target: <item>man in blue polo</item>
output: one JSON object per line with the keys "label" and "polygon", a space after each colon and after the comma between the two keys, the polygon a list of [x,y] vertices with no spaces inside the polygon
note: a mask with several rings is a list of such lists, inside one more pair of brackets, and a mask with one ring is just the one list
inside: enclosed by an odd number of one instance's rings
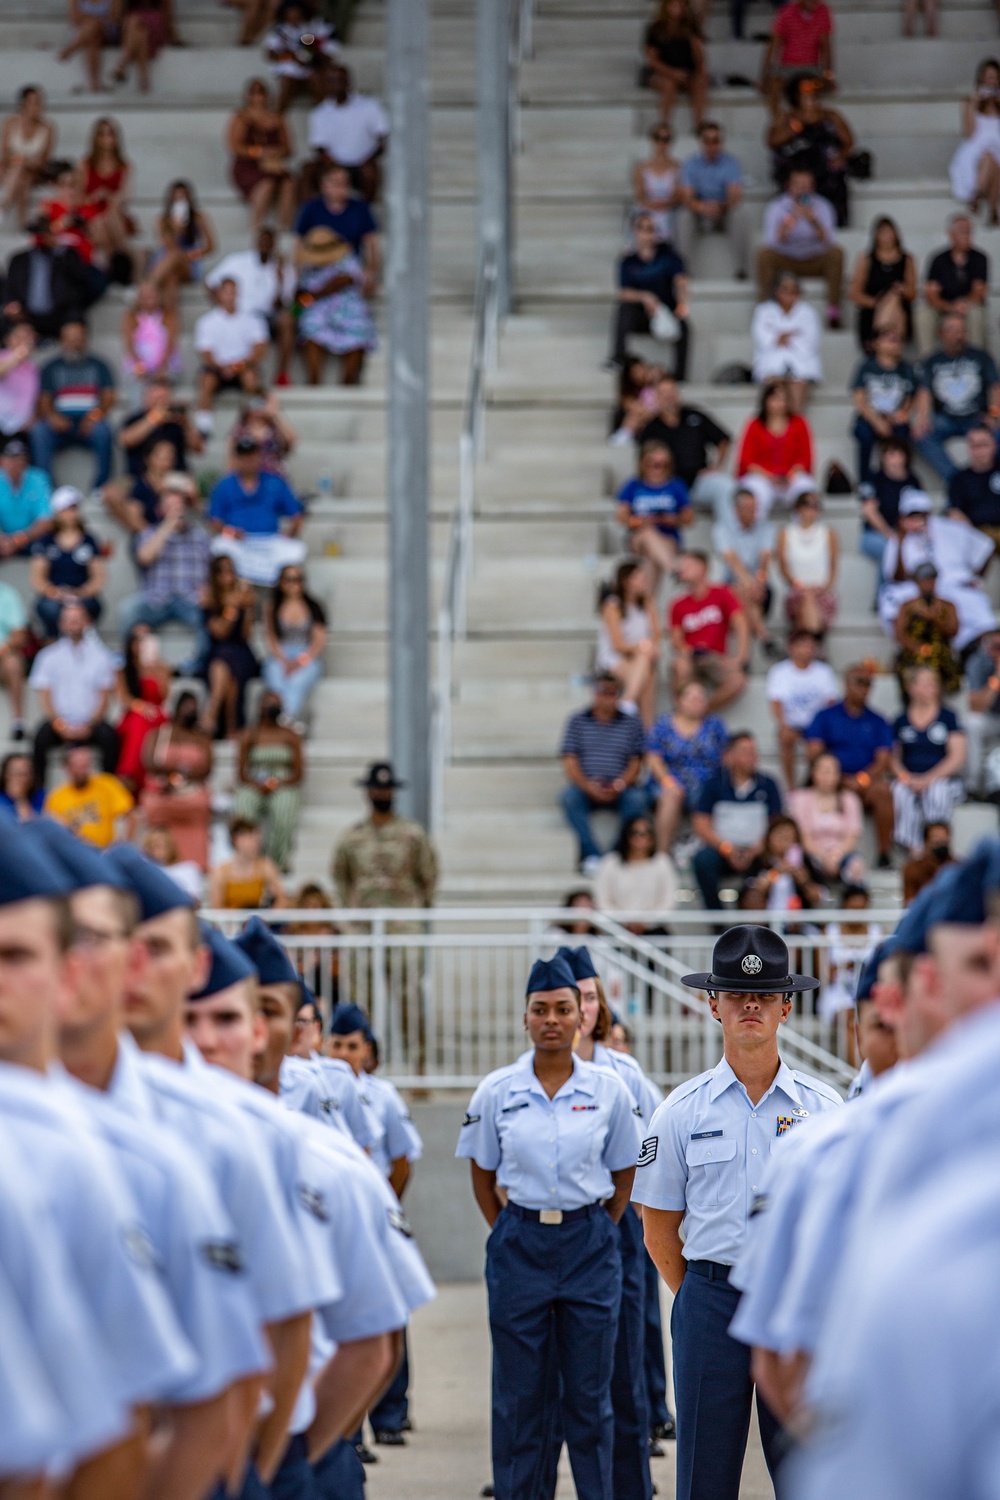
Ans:
{"label": "man in blue polo", "polygon": [[239,576],[256,585],[272,587],[283,567],[303,564],[307,546],[298,536],[304,517],[304,508],[283,477],[263,471],[260,447],[252,437],[242,436],[234,444],[233,470],[216,484],[211,493],[208,513],[210,526],[217,533],[212,546],[213,554],[230,556]]}
{"label": "man in blue polo", "polygon": [[644,734],[636,712],[629,713],[619,705],[620,682],[610,673],[599,673],[595,679],[592,707],[572,715],[565,726],[560,753],[568,783],[560,796],[561,809],[579,841],[580,868],[586,876],[594,874],[602,852],[594,838],[590,820],[593,811],[604,807],[617,813],[622,825],[648,810],[647,798],[637,785],[644,758]]}
{"label": "man in blue polo", "polygon": [[890,867],[894,820],[892,789],[888,778],[893,740],[892,730],[887,721],[866,705],[873,677],[867,666],[860,664],[849,667],[845,675],[844,699],[821,710],[803,734],[810,763],[823,751],[837,757],[843,773],[843,788],[855,791],[874,821],[878,850],[878,868]]}

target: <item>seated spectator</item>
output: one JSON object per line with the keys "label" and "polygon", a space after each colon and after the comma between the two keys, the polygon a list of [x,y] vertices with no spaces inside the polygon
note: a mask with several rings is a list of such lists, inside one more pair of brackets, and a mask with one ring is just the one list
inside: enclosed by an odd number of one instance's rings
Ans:
{"label": "seated spectator", "polygon": [[[78,173],[84,210],[93,216],[89,222],[89,234],[113,278],[130,281],[132,274],[132,243],[138,227],[127,207],[132,184],[132,169],[125,155],[119,127],[112,119],[103,116],[93,124],[88,154],[79,162]],[[123,257],[117,263],[114,257]]]}
{"label": "seated spectator", "polygon": [[210,437],[214,430],[213,405],[218,392],[235,388],[247,394],[256,394],[261,388],[260,364],[266,352],[269,338],[266,324],[257,314],[238,312],[237,307],[237,286],[235,280],[227,279],[219,284],[216,294],[217,305],[198,319],[195,326],[194,345],[200,359],[197,406],[194,419],[196,426],[203,436]]}
{"label": "seated spectator", "polygon": [[64,248],[74,250],[85,265],[91,289],[99,294],[106,289],[110,278],[99,266],[95,253],[97,246],[92,234],[93,224],[99,214],[95,206],[85,204],[78,169],[70,160],[61,160],[50,164],[49,183],[50,193],[41,202],[40,213],[48,221],[57,244]]}
{"label": "seated spectator", "polygon": [[805,418],[791,411],[788,382],[778,379],[766,383],[762,390],[757,415],[749,420],[742,435],[736,462],[737,475],[756,496],[758,519],[766,520],[774,503],[792,504],[804,483],[812,484],[811,475],[814,459],[814,450],[811,430]]}
{"label": "seated spectator", "polygon": [[590,821],[592,812],[599,809],[615,810],[621,824],[646,812],[646,797],[638,785],[644,754],[643,731],[637,714],[625,712],[618,704],[620,685],[615,677],[607,673],[596,676],[592,706],[572,715],[565,726],[560,752],[567,783],[559,799],[563,813],[578,839],[580,868],[588,877],[595,874],[602,853],[594,837]]}
{"label": "seated spectator", "polygon": [[[843,250],[835,241],[835,212],[827,199],[817,196],[811,172],[794,168],[789,174],[786,191],[770,201],[765,211],[762,246],[757,253],[757,274],[761,300],[767,299],[779,271],[790,271],[799,277],[823,277],[827,290],[827,326],[832,329],[840,328],[840,307],[843,270]],[[790,0],[794,8],[799,0]]]}
{"label": "seated spectator", "polygon": [[173,394],[169,379],[154,375],[144,387],[141,406],[125,416],[118,430],[117,438],[124,457],[127,475],[136,480],[144,474],[150,453],[155,445],[165,441],[171,443],[174,455],[170,469],[187,469],[189,454],[203,452],[204,440],[190,417],[188,405]]}
{"label": "seated spectator", "polygon": [[27,674],[27,651],[29,643],[28,620],[23,601],[17,590],[7,583],[0,581],[0,682],[9,695],[12,714],[10,738],[15,741],[24,739],[26,734],[24,711],[24,686]]}
{"label": "seated spectator", "polygon": [[35,610],[49,640],[54,639],[59,632],[62,610],[66,604],[75,602],[83,608],[92,625],[99,619],[103,609],[102,593],[105,585],[106,570],[100,544],[82,525],[81,508],[85,497],[73,486],[62,486],[53,493],[51,503],[53,522],[52,531],[35,542],[32,547],[31,586],[35,594]]}
{"label": "seated spectator", "polygon": [[918,387],[918,376],[913,367],[901,356],[901,337],[893,327],[885,327],[874,336],[874,352],[862,360],[855,371],[851,387],[857,414],[853,430],[858,447],[858,466],[859,482],[868,481],[872,466],[872,457],[876,443],[894,437],[908,442],[910,434],[909,424],[911,408]]}
{"label": "seated spectator", "polygon": [[118,692],[123,711],[117,725],[120,746],[116,775],[134,796],[141,790],[145,777],[143,750],[147,737],[168,720],[164,708],[173,674],[161,658],[159,639],[147,625],[140,623],[131,627],[125,635],[122,664],[118,674]]}
{"label": "seated spectator", "polygon": [[823,376],[820,350],[822,337],[821,325],[815,310],[802,299],[800,283],[796,275],[788,271],[778,274],[771,299],[760,303],[755,310],[751,325],[753,353],[752,377],[759,384],[778,378],[786,380],[791,410],[795,413],[802,413],[808,404],[812,385],[821,383]]}
{"label": "seated spectator", "polygon": [[966,661],[965,672],[968,695],[968,707],[964,718],[967,741],[965,776],[967,788],[972,795],[978,796],[982,792],[984,755],[987,743],[1000,738],[1000,629],[991,629],[985,632]]}
{"label": "seated spectator", "polygon": [[652,221],[648,215],[640,214],[633,223],[634,249],[620,260],[618,270],[619,291],[614,321],[611,357],[613,363],[621,365],[628,353],[627,343],[630,334],[648,334],[674,344],[674,378],[682,382],[686,376],[689,335],[688,322],[688,281],[683,262],[671,246],[657,241]]}
{"label": "seated spectator", "polygon": [[992,540],[968,525],[931,514],[931,499],[921,490],[905,490],[900,500],[898,533],[888,540],[883,558],[883,584],[879,596],[879,612],[886,634],[892,637],[898,610],[920,592],[914,575],[921,563],[932,562],[938,571],[936,594],[955,605],[960,627],[952,645],[960,653],[993,626],[993,609],[979,579],[994,555]]}
{"label": "seated spectator", "polygon": [[820,710],[804,732],[807,754],[811,762],[824,751],[835,757],[843,773],[843,787],[857,794],[866,810],[872,814],[875,826],[879,868],[889,868],[892,843],[893,819],[892,790],[888,779],[891,767],[892,730],[886,720],[866,705],[873,678],[867,665],[859,664],[847,668],[843,700]]}
{"label": "seated spectator", "polygon": [[295,232],[301,242],[311,230],[320,227],[331,230],[350,245],[355,254],[360,258],[366,273],[361,289],[364,296],[371,297],[377,287],[380,268],[380,251],[376,221],[368,204],[361,199],[352,195],[350,173],[346,168],[337,164],[331,164],[320,170],[317,196],[306,201],[302,206],[295,224]]}
{"label": "seated spectator", "polygon": [[685,263],[693,259],[695,234],[726,233],[731,243],[736,279],[746,279],[749,267],[749,232],[744,201],[743,170],[738,160],[723,149],[723,129],[715,121],[704,121],[698,132],[701,149],[685,161],[682,171],[681,201],[685,211],[679,217],[678,238]]}
{"label": "seated spectator", "polygon": [[234,186],[249,206],[251,229],[260,230],[273,210],[280,229],[290,230],[295,211],[296,183],[291,169],[292,143],[285,118],[272,107],[266,84],[258,77],[247,82],[243,104],[231,117],[227,131],[227,141],[232,157],[231,174]]}
{"label": "seated spectator", "polygon": [[720,772],[728,738],[726,727],[718,716],[709,713],[707,695],[700,683],[691,680],[676,693],[673,712],[662,716],[648,733],[646,743],[652,783],[657,787],[655,817],[658,849],[666,853],[672,847],[682,813],[691,814],[705,785]]}
{"label": "seated spectator", "polygon": [[784,606],[792,628],[807,630],[820,641],[836,619],[838,600],[835,592],[839,557],[839,541],[836,533],[829,524],[821,520],[821,501],[814,485],[798,494],[794,502],[790,520],[777,532],[777,563],[788,588]]}
{"label": "seated spectator", "polygon": [[612,420],[612,428],[609,440],[611,444],[624,446],[636,440],[640,432],[653,418],[657,411],[657,385],[663,375],[661,367],[633,356],[628,356],[618,370],[618,400]]}
{"label": "seated spectator", "polygon": [[29,447],[21,437],[7,438],[0,455],[0,557],[29,555],[34,544],[52,531],[51,485],[47,474],[42,470],[29,466]]}
{"label": "seated spectator", "polygon": [[6,755],[0,767],[0,807],[20,822],[26,822],[41,814],[45,798],[44,790],[36,785],[31,755],[23,751],[15,751]]}
{"label": "seated spectator", "polygon": [[231,817],[267,827],[263,850],[283,872],[288,870],[298,830],[301,800],[301,785],[304,774],[301,737],[296,731],[279,723],[282,707],[279,696],[268,689],[261,698],[259,722],[243,730],[239,737],[238,780],[231,808]]}
{"label": "seated spectator", "polygon": [[140,806],[147,828],[169,834],[175,857],[203,874],[207,871],[212,800],[209,784],[213,766],[212,740],[198,727],[198,701],[193,692],[178,693],[172,715],[145,739],[142,748],[143,785],[140,795]]}
{"label": "seated spectator", "polygon": [[848,293],[849,300],[858,308],[857,339],[864,350],[872,351],[876,333],[885,328],[894,328],[904,345],[911,342],[913,334],[913,308],[917,294],[915,258],[905,250],[898,227],[892,219],[883,215],[873,221],[871,246],[856,261]]}
{"label": "seated spectator", "polygon": [[746,883],[740,905],[744,910],[752,903],[746,899],[753,892],[763,898],[760,909],[783,911],[808,909],[818,905],[822,898],[822,889],[813,876],[803,850],[801,833],[795,819],[780,812],[769,820],[760,861],[760,871]]}
{"label": "seated spectator", "polygon": [[[211,493],[208,512],[211,529],[216,533],[212,553],[231,557],[241,578],[265,587],[273,586],[283,567],[303,564],[307,546],[298,536],[304,516],[304,508],[282,477],[262,471],[260,449],[251,438],[243,437],[235,445],[232,471],[217,482]],[[282,520],[287,520],[287,533],[281,530]]]}
{"label": "seated spectator", "polygon": [[276,252],[276,238],[273,230],[265,226],[258,230],[254,248],[228,253],[205,277],[205,285],[215,291],[225,279],[235,280],[237,287],[237,310],[241,313],[252,313],[263,319],[275,344],[277,356],[274,384],[281,386],[289,384],[288,367],[295,344],[296,330],[292,312],[296,283],[295,271],[289,260]]}
{"label": "seated spectator", "polygon": [[990,537],[1000,550],[1000,460],[997,441],[992,430],[986,424],[971,427],[967,434],[968,466],[955,472],[949,483],[947,515],[949,519],[970,524]]}
{"label": "seated spectator", "polygon": [[678,91],[689,94],[694,128],[698,130],[703,120],[707,103],[709,79],[704,46],[694,14],[685,0],[659,0],[656,16],[645,32],[644,49],[647,85],[659,95],[661,118],[669,124]]}
{"label": "seated spectator", "polygon": [[327,632],[326,613],[321,603],[306,591],[304,573],[295,565],[282,569],[264,608],[263,621],[268,654],[263,665],[262,674],[268,687],[279,699],[284,720],[300,734],[305,733],[304,717],[310,697],[323,674]]}
{"label": "seated spectator", "polygon": [[633,197],[633,216],[643,213],[651,219],[657,241],[661,243],[674,241],[675,210],[682,199],[680,181],[681,163],[672,156],[670,149],[672,134],[669,124],[661,120],[648,131],[653,150],[647,160],[634,162],[632,173]]}
{"label": "seated spectator", "polygon": [[911,432],[921,455],[948,485],[958,467],[946,449],[951,438],[967,435],[971,428],[987,422],[990,412],[1000,406],[1000,377],[992,357],[985,349],[971,347],[966,340],[966,318],[960,313],[950,313],[941,319],[940,347],[921,363],[921,382],[915,399],[911,420]]}
{"label": "seated spectator", "polygon": [[111,476],[113,437],[107,418],[115,402],[115,379],[107,363],[89,350],[86,323],[74,317],[63,324],[59,334],[60,353],[42,368],[37,420],[30,432],[33,462],[52,479],[56,454],[67,447],[82,447],[90,450],[95,456],[94,486],[99,489]]}
{"label": "seated spectator", "polygon": [[5,118],[0,136],[0,216],[5,217],[14,210],[18,230],[23,230],[27,222],[31,194],[45,179],[47,165],[54,153],[57,127],[44,116],[45,100],[43,91],[36,85],[26,85],[18,91],[16,112]]}
{"label": "seated spectator", "polygon": [[163,517],[162,505],[165,484],[172,475],[179,472],[191,486],[197,502],[197,486],[191,476],[177,470],[177,453],[174,444],[167,438],[161,438],[148,447],[145,464],[138,478],[132,479],[125,477],[119,481],[111,481],[103,491],[104,502],[110,514],[135,537],[148,527],[158,525]]}
{"label": "seated spectator", "polygon": [[171,832],[165,828],[150,828],[142,841],[142,850],[148,859],[162,868],[181,888],[197,908],[201,903],[204,891],[205,879],[203,872],[194,861],[180,860]]}
{"label": "seated spectator", "polygon": [[[623,825],[617,848],[602,857],[595,877],[594,892],[597,909],[609,913],[647,912],[666,913],[676,908],[678,884],[676,870],[668,853],[656,853],[656,842],[652,820],[645,814],[630,819]],[[626,929],[637,934],[662,931],[662,922],[646,923],[627,922]]]}
{"label": "seated spectator", "polygon": [[34,419],[40,385],[39,371],[33,357],[38,339],[31,324],[23,320],[12,323],[3,335],[0,351],[0,441],[26,434]]}
{"label": "seated spectator", "polygon": [[943,335],[942,320],[952,312],[964,315],[970,341],[978,349],[986,346],[986,305],[988,293],[989,265],[986,255],[972,246],[972,221],[967,213],[956,213],[948,222],[949,246],[932,255],[928,262],[922,291],[924,300],[916,308],[916,328],[919,353],[929,355]]}
{"label": "seated spectator", "polygon": [[272,77],[278,82],[278,111],[284,115],[297,94],[304,88],[315,104],[322,98],[326,72],[330,62],[339,57],[340,49],[335,39],[334,27],[314,12],[312,5],[296,0],[280,0],[274,15],[273,23],[265,38],[264,49]]}
{"label": "seated spectator", "polygon": [[904,700],[906,696],[905,682],[912,670],[922,666],[932,667],[940,676],[946,692],[955,693],[961,689],[962,668],[952,644],[959,631],[959,618],[954,604],[936,595],[938,572],[933,562],[928,561],[917,565],[913,577],[919,592],[901,607],[895,621],[895,638],[900,647],[896,662],[896,670]]}
{"label": "seated spectator", "polygon": [[848,885],[863,884],[866,875],[864,863],[858,851],[863,829],[863,806],[858,794],[846,785],[842,767],[836,755],[823,750],[812,760],[806,785],[789,793],[788,806],[800,829],[802,845],[812,877],[823,885]]}
{"label": "seated spectator", "polygon": [[162,211],[156,222],[156,232],[159,244],[152,254],[146,268],[146,274],[159,288],[166,308],[175,308],[180,287],[202,280],[205,261],[216,251],[216,235],[210,219],[199,206],[193,185],[185,180],[175,180],[166,188]]}
{"label": "seated spectator", "polygon": [[818,193],[833,205],[838,227],[845,227],[849,222],[848,199],[848,163],[855,144],[850,127],[842,114],[822,103],[823,84],[815,78],[797,72],[787,80],[784,91],[788,109],[781,110],[780,103],[774,111],[766,141],[773,154],[773,174],[777,185],[783,186],[791,169],[804,169],[812,172]]}
{"label": "seated spectator", "polygon": [[79,319],[100,294],[89,274],[87,266],[75,250],[58,244],[48,219],[38,214],[29,225],[30,247],[14,254],[9,262],[3,292],[3,313],[8,320],[28,321],[41,338],[57,338],[68,319]]}
{"label": "seated spectator", "polygon": [[928,821],[925,825],[923,847],[904,863],[902,871],[904,907],[909,905],[924,887],[934,879],[943,867],[955,863],[950,844],[951,831],[949,823]]}
{"label": "seated spectator", "polygon": [[115,83],[124,83],[130,68],[135,65],[140,93],[148,93],[150,89],[150,65],[165,45],[181,45],[173,21],[173,0],[125,0],[121,31],[122,50],[112,77]]}
{"label": "seated spectator", "polygon": [[923,847],[925,822],[951,823],[953,808],[966,797],[962,774],[966,758],[966,739],[955,713],[943,705],[941,678],[931,666],[916,667],[908,676],[906,708],[893,724],[894,748],[893,760],[894,778],[895,840],[913,853]]}
{"label": "seated spectator", "polygon": [[94,771],[92,750],[88,744],[73,744],[67,747],[65,758],[66,780],[47,794],[43,807],[43,813],[68,828],[78,837],[99,850],[107,849],[114,843],[131,837],[133,820],[134,798],[115,774]]}
{"label": "seated spectator", "polygon": [[125,309],[122,321],[122,370],[138,383],[145,382],[147,391],[151,382],[158,393],[174,379],[182,373],[182,362],[179,348],[180,326],[176,308],[164,308],[160,287],[151,281],[145,281],[137,288],[134,301]]}
{"label": "seated spectator", "polygon": [[898,526],[899,504],[902,493],[907,488],[919,489],[919,481],[910,466],[910,446],[904,439],[891,438],[879,444],[880,454],[879,466],[859,483],[858,493],[861,504],[862,525],[860,543],[862,552],[874,560],[877,566],[877,577],[874,608],[877,608],[879,589],[882,577],[882,560],[887,542]]}
{"label": "seated spectator", "polygon": [[602,587],[599,606],[600,622],[595,659],[596,671],[613,675],[621,685],[623,702],[634,705],[638,710],[644,726],[648,728],[655,717],[660,636],[658,613],[650,587],[648,566],[639,560],[628,560],[618,567],[613,583]]}
{"label": "seated spectator", "polygon": [[249,910],[281,907],[287,905],[280,874],[274,862],[262,854],[261,830],[257,824],[244,819],[234,819],[230,826],[230,836],[234,852],[232,859],[218,864],[211,872],[208,891],[208,904],[212,909]]}
{"label": "seated spectator", "polygon": [[345,66],[337,64],[327,70],[324,78],[325,98],[310,111],[307,142],[315,157],[303,168],[303,182],[308,191],[315,192],[319,172],[327,163],[335,163],[349,170],[353,186],[369,204],[377,198],[380,185],[380,160],[384,153],[389,133],[389,118],[379,100],[353,91],[350,71]]}
{"label": "seated spectator", "polygon": [[788,657],[769,668],[766,681],[766,697],[777,725],[782,772],[787,788],[796,785],[796,753],[805,732],[820,710],[836,702],[839,696],[839,685],[835,674],[827,662],[817,660],[817,640],[811,632],[801,627],[792,630],[788,639]]}
{"label": "seated spectator", "polygon": [[[670,634],[673,651],[673,690],[675,698],[685,683],[693,679],[700,681],[711,693],[708,706],[712,712],[738,697],[746,688],[750,641],[747,618],[736,595],[725,586],[709,584],[707,554],[690,550],[681,556],[677,572],[685,591],[674,600],[669,611]],[[728,650],[730,630],[735,638],[732,652]]]}
{"label": "seated spectator", "polygon": [[686,486],[674,476],[672,455],[666,445],[653,441],[643,445],[640,455],[638,476],[627,481],[618,492],[616,513],[619,523],[628,528],[629,544],[633,553],[649,561],[654,599],[664,576],[672,571],[681,540],[680,528],[689,524],[693,519]]}
{"label": "seated spectator", "polygon": [[997,226],[1000,203],[1000,77],[1000,66],[994,59],[986,59],[977,67],[974,93],[963,102],[963,139],[951,159],[949,173],[953,197],[968,206],[972,215],[977,214],[981,204],[985,202],[988,212],[988,223]]}
{"label": "seated spectator", "polygon": [[75,34],[69,43],[59,52],[57,60],[64,63],[79,52],[84,53],[88,92],[105,93],[102,81],[101,52],[103,47],[116,45],[121,39],[120,0],[68,0],[69,24],[75,28]]}
{"label": "seated spectator", "polygon": [[244,724],[244,700],[247,683],[259,674],[259,664],[249,643],[254,618],[255,596],[251,585],[238,578],[231,559],[226,556],[216,556],[211,561],[208,581],[202,602],[204,626],[210,639],[210,646],[202,670],[210,691],[209,699],[201,718],[201,727],[211,736],[232,737]]}
{"label": "seated spectator", "polygon": [[340,359],[340,379],[344,386],[360,384],[366,355],[377,347],[375,324],[365,290],[369,277],[359,256],[353,252],[349,243],[328,227],[316,225],[300,239],[297,252],[298,278],[296,298],[299,309],[298,334],[301,341],[307,380],[310,385],[321,385],[327,355],[332,354]]}
{"label": "seated spectator", "polygon": [[833,18],[827,5],[820,0],[791,0],[790,6],[784,6],[776,14],[772,26],[772,33],[762,60],[760,90],[767,98],[772,114],[777,111],[783,86],[793,77],[802,76],[819,80],[828,88],[835,87],[832,53]]}
{"label": "seated spectator", "polygon": [[677,381],[671,376],[662,375],[655,385],[655,407],[635,433],[640,446],[652,441],[664,444],[672,455],[675,475],[689,488],[691,504],[713,511],[719,517],[732,502],[734,484],[724,471],[730,446],[730,434],[711,417],[696,407],[682,404]]}
{"label": "seated spectator", "polygon": [[297,444],[297,434],[283,415],[276,395],[272,392],[266,399],[256,398],[243,409],[230,433],[227,446],[230,465],[235,461],[236,444],[243,438],[256,443],[260,454],[262,471],[286,478],[285,462]]}
{"label": "seated spectator", "polygon": [[739,732],[732,737],[726,752],[722,770],[705,784],[692,814],[692,826],[703,845],[694,856],[693,869],[705,909],[717,909],[721,906],[720,883],[727,875],[737,882],[758,872],[761,866],[769,820],[781,812],[781,796],[775,781],[759,772],[756,740],[749,732]]}
{"label": "seated spectator", "polygon": [[760,642],[766,655],[776,658],[780,654],[768,632],[767,619],[773,599],[768,579],[775,545],[774,529],[770,522],[757,519],[757,502],[753,490],[738,486],[732,512],[714,524],[712,533],[713,553],[724,565],[723,581],[736,595],[745,611],[752,638]]}

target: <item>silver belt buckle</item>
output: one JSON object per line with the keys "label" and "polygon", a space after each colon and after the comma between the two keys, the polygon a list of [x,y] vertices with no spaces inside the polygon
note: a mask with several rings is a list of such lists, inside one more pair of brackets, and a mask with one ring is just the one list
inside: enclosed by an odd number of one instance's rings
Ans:
{"label": "silver belt buckle", "polygon": [[563,1210],[540,1210],[539,1215],[539,1223],[546,1225],[560,1225],[563,1221]]}

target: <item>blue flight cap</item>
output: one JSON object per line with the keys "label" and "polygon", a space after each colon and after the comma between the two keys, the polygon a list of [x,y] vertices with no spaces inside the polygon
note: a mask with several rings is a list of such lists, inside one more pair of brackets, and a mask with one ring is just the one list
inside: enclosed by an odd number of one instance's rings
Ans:
{"label": "blue flight cap", "polygon": [[576,981],[599,977],[588,948],[584,946],[577,947],[561,946],[554,957],[563,960],[574,976]]}
{"label": "blue flight cap", "polygon": [[246,924],[234,941],[255,969],[261,984],[267,986],[282,983],[301,984],[301,980],[285,949],[275,936],[268,925],[260,917],[254,916]]}
{"label": "blue flight cap", "polygon": [[131,891],[138,899],[140,907],[140,921],[146,922],[179,908],[193,909],[192,900],[170,876],[166,871],[150,860],[132,845],[121,843],[112,846],[103,857],[113,868],[119,879],[110,881]]}
{"label": "blue flight cap", "polygon": [[577,981],[573,971],[562,955],[558,954],[550,960],[536,960],[532,967],[526,989],[526,997],[534,993],[558,990],[564,988],[577,989]]}
{"label": "blue flight cap", "polygon": [[948,869],[953,878],[946,886],[942,886],[934,906],[932,926],[938,923],[951,923],[967,925],[982,925],[991,914],[992,903],[987,900],[988,894],[1000,888],[1000,838],[989,836],[980,840],[963,862]]}
{"label": "blue flight cap", "polygon": [[209,949],[211,954],[211,966],[205,985],[187,997],[191,1002],[207,999],[247,979],[257,977],[255,968],[241,948],[231,941],[219,930],[202,921],[199,923],[202,941]]}
{"label": "blue flight cap", "polygon": [[855,997],[855,1004],[871,1000],[873,986],[877,979],[878,970],[883,961],[893,953],[898,945],[894,934],[876,945],[863,964],[858,978]]}
{"label": "blue flight cap", "polygon": [[53,859],[39,840],[29,838],[25,830],[26,826],[12,819],[4,819],[0,824],[0,907],[32,899],[62,897],[70,893],[74,886],[61,864]]}
{"label": "blue flight cap", "polygon": [[366,1039],[370,1039],[371,1035],[368,1017],[360,1007],[352,1003],[344,1003],[337,1006],[333,1013],[330,1030],[331,1035],[345,1036],[359,1031],[365,1034]]}
{"label": "blue flight cap", "polygon": [[41,817],[23,825],[24,832],[62,871],[74,890],[78,890],[103,885],[128,890],[128,883],[122,874],[91,845],[79,838],[63,825],[48,817]]}
{"label": "blue flight cap", "polygon": [[300,977],[301,996],[298,1007],[298,1011],[308,1004],[314,1006],[322,1031],[324,1024],[323,1013],[316,996],[311,987]]}
{"label": "blue flight cap", "polygon": [[938,905],[945,897],[961,866],[956,864],[941,870],[927,886],[923,887],[901,918],[893,934],[896,949],[915,954],[921,954],[927,952],[927,937],[930,927],[939,920]]}

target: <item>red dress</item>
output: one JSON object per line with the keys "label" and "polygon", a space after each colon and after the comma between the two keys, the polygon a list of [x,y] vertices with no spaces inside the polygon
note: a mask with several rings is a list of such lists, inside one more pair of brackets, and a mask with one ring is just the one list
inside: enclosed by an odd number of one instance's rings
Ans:
{"label": "red dress", "polygon": [[737,476],[741,477],[752,469],[758,469],[775,478],[783,478],[799,467],[811,474],[813,466],[813,450],[811,430],[803,417],[795,415],[790,417],[784,434],[772,434],[759,418],[753,418],[744,430],[736,465]]}
{"label": "red dress", "polygon": [[111,197],[120,191],[126,170],[123,165],[116,166],[111,172],[103,173],[97,171],[93,164],[88,163],[84,191],[85,197],[100,214],[106,211]]}
{"label": "red dress", "polygon": [[163,709],[164,696],[157,678],[145,678],[140,680],[140,697],[143,704],[149,705],[148,714],[130,707],[117,726],[121,749],[117,766],[117,775],[140,790],[144,783],[146,774],[142,759],[142,749],[147,736],[168,721]]}

